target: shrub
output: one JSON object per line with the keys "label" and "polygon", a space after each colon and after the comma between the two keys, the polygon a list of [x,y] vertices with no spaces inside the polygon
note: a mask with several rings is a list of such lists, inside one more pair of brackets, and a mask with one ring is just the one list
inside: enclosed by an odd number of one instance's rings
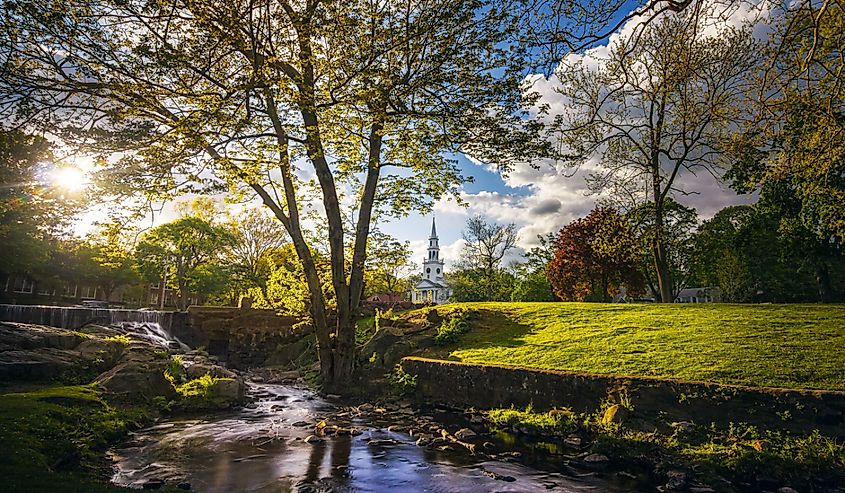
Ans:
{"label": "shrub", "polygon": [[128,336],[124,334],[119,334],[121,335],[116,335],[108,337],[104,340],[118,343],[123,345],[127,345],[131,343],[132,339]]}
{"label": "shrub", "polygon": [[494,423],[501,426],[524,428],[538,434],[565,434],[573,432],[578,428],[580,416],[569,409],[554,409],[545,413],[534,412],[533,407],[529,405],[525,410],[520,410],[513,407],[502,409],[493,409],[488,412],[488,418]]}
{"label": "shrub", "polygon": [[167,367],[164,372],[166,378],[174,387],[178,387],[184,380],[185,376],[185,372],[182,364],[183,362],[181,356],[175,355],[170,358]]}
{"label": "shrub", "polygon": [[401,396],[407,396],[412,394],[416,391],[417,385],[417,379],[416,375],[412,375],[405,372],[401,365],[397,364],[391,372],[385,375],[394,393]]}
{"label": "shrub", "polygon": [[438,329],[433,341],[439,345],[444,345],[457,342],[462,334],[468,332],[470,328],[469,323],[471,316],[467,311],[453,311],[442,323]]}

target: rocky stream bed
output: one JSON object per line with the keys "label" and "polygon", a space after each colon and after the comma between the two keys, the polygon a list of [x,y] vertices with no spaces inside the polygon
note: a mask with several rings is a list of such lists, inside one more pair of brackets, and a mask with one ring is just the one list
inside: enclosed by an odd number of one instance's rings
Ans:
{"label": "rocky stream bed", "polygon": [[444,409],[414,410],[409,403],[347,405],[334,396],[322,397],[306,387],[292,383],[273,384],[251,383],[248,390],[249,404],[240,410],[196,418],[167,419],[133,434],[129,442],[109,452],[117,470],[113,479],[116,484],[148,489],[175,486],[207,493],[228,492],[429,491],[433,492],[532,491],[584,492],[589,491],[632,491],[643,485],[635,477],[570,466],[570,462],[584,461],[576,455],[553,454],[529,443],[507,446],[501,438],[463,425],[473,425],[466,416]]}

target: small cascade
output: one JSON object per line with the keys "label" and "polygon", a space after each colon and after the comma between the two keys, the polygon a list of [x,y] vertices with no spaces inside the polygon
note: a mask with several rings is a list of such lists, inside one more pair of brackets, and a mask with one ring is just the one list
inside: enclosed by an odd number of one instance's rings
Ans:
{"label": "small cascade", "polygon": [[118,327],[127,334],[149,342],[153,344],[163,346],[169,349],[178,349],[184,351],[191,349],[177,338],[172,336],[167,332],[156,322],[133,322],[121,321],[123,322],[112,323],[108,325]]}
{"label": "small cascade", "polygon": [[0,321],[5,321],[45,325],[67,329],[76,330],[88,324],[96,324],[119,327],[127,333],[156,344],[175,349],[187,349],[187,346],[171,336],[175,316],[175,312],[144,310],[130,310],[78,307],[68,307],[37,305],[16,305],[0,304]]}

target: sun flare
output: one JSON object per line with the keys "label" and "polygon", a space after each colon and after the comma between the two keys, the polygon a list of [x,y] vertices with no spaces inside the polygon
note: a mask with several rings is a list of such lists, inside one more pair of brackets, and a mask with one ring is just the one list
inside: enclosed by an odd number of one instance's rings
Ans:
{"label": "sun flare", "polygon": [[88,179],[86,175],[81,169],[71,166],[58,168],[53,172],[53,182],[56,186],[71,192],[75,192],[83,190],[88,184]]}

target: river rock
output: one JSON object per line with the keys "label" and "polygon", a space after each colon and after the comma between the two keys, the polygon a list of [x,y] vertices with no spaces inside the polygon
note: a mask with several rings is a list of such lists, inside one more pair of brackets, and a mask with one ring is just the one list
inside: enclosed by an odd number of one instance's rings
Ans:
{"label": "river rock", "polygon": [[796,490],[790,487],[786,486],[782,487],[777,490],[777,493],[798,493]]}
{"label": "river rock", "polygon": [[601,454],[589,454],[582,459],[586,464],[597,465],[601,465],[605,464],[609,462],[609,458],[605,455]]}
{"label": "river rock", "polygon": [[569,436],[564,439],[563,443],[567,446],[573,448],[580,448],[582,445],[582,439],[578,436]]}
{"label": "river rock", "polygon": [[312,444],[321,442],[323,440],[318,437],[314,435],[308,435],[304,440],[305,443]]}
{"label": "river rock", "polygon": [[143,483],[142,489],[147,490],[157,490],[162,488],[165,484],[164,480],[156,479],[152,479]]}
{"label": "river rock", "polygon": [[514,477],[500,474],[493,471],[486,470],[481,468],[481,473],[493,479],[506,482],[514,482],[517,480]]}
{"label": "river rock", "polygon": [[671,425],[674,428],[685,433],[690,433],[695,430],[695,426],[693,423],[686,421],[682,421],[678,422],[672,422]]}
{"label": "river rock", "polygon": [[456,432],[454,436],[459,440],[465,440],[470,439],[477,436],[475,432],[468,428],[462,428]]}
{"label": "river rock", "polygon": [[670,471],[667,473],[668,479],[664,487],[668,491],[678,491],[686,489],[688,485],[688,478],[687,474],[681,471]]}

